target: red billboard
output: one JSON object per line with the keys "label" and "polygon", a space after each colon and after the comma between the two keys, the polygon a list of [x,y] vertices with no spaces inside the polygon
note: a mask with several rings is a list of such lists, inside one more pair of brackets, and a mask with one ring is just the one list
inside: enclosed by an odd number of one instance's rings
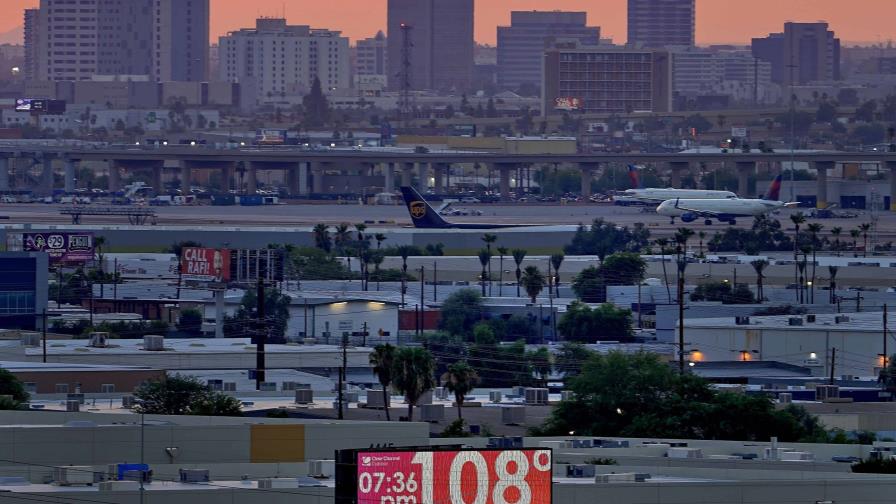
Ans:
{"label": "red billboard", "polygon": [[230,251],[225,249],[215,249],[190,247],[182,249],[181,258],[181,276],[183,280],[201,282],[226,282],[230,280]]}
{"label": "red billboard", "polygon": [[46,252],[49,256],[50,264],[85,263],[94,259],[94,242],[92,233],[80,233],[53,232],[49,233],[24,233],[22,237],[22,246],[24,251],[33,252]]}
{"label": "red billboard", "polygon": [[576,97],[556,97],[555,100],[555,104],[554,108],[558,110],[565,110],[567,111],[578,110],[582,108],[582,103],[580,98]]}
{"label": "red billboard", "polygon": [[462,450],[458,451],[407,451],[357,452],[357,504],[427,504],[447,502],[458,504],[552,504],[552,463],[550,450]]}

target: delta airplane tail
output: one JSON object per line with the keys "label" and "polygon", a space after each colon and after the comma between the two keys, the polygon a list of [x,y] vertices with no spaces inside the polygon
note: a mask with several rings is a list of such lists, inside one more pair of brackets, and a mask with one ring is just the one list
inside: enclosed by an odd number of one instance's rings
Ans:
{"label": "delta airplane tail", "polygon": [[639,173],[639,167],[636,165],[628,165],[628,174],[630,181],[632,185],[632,189],[643,189]]}
{"label": "delta airplane tail", "polygon": [[763,199],[767,201],[780,201],[780,194],[782,183],[782,175],[779,174],[771,183],[766,194]]}

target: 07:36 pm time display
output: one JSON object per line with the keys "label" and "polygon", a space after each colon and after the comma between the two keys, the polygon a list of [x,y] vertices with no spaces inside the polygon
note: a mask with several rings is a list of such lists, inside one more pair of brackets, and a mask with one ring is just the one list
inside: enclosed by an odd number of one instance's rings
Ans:
{"label": "07:36 pm time display", "polygon": [[551,452],[547,450],[465,450],[461,451],[419,451],[363,452],[358,454],[358,489],[357,498],[358,504],[551,504]]}

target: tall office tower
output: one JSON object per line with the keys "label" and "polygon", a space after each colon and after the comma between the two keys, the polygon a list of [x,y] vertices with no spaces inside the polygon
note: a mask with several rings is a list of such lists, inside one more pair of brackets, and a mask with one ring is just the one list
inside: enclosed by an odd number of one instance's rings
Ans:
{"label": "tall office tower", "polygon": [[324,91],[350,87],[350,53],[348,39],[339,32],[322,29],[313,29],[305,25],[287,25],[285,19],[257,19],[255,29],[243,29],[219,38],[220,76],[221,81],[255,85],[257,104],[288,94],[306,94],[311,87],[315,78],[319,78]]}
{"label": "tall office tower", "polygon": [[696,17],[695,0],[628,0],[628,45],[640,45],[651,48],[660,48],[672,46],[695,46],[695,23]]}
{"label": "tall office tower", "polygon": [[207,79],[208,53],[208,0],[41,0],[39,9],[26,11],[26,53],[32,55],[32,72],[36,80],[89,80],[95,75],[146,75],[158,81],[185,80],[202,81]]}
{"label": "tall office tower", "polygon": [[547,44],[556,39],[574,39],[586,45],[597,45],[600,41],[600,27],[587,27],[587,12],[535,11],[513,11],[511,15],[511,25],[497,27],[497,45],[498,85],[504,89],[516,89],[525,84],[540,86],[542,79],[542,62]]}
{"label": "tall office tower", "polygon": [[209,38],[210,34],[209,21],[210,15],[209,0],[153,0],[154,6],[152,29],[155,38],[153,50],[153,75],[156,81],[207,81],[209,66]]}
{"label": "tall office tower", "polygon": [[810,23],[801,23],[787,22],[783,33],[773,33],[764,38],[752,39],[752,50],[754,57],[772,63],[772,77],[774,82],[785,85],[801,85],[816,81],[840,80],[840,41],[824,22]]}
{"label": "tall office tower", "polygon": [[[403,53],[406,49],[404,35],[410,36],[410,80],[412,89],[467,90],[472,82],[474,59],[474,0],[388,0],[388,77],[393,89],[399,89],[404,62]],[[401,26],[410,26],[411,30],[403,30]]]}
{"label": "tall office tower", "polygon": [[356,47],[355,74],[361,76],[368,76],[373,75],[386,76],[388,64],[387,41],[385,34],[380,30],[374,37],[360,40],[357,41]]}
{"label": "tall office tower", "polygon": [[26,80],[38,80],[38,64],[41,54],[46,53],[46,46],[41,50],[41,42],[40,38],[41,32],[39,25],[40,17],[40,9],[26,9],[24,13],[24,35],[25,61],[23,70]]}

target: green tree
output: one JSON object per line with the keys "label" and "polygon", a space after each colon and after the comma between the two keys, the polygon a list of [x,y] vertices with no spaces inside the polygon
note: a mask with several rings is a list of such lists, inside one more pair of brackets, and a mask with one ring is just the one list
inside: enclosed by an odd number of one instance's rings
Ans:
{"label": "green tree", "polygon": [[529,266],[524,269],[521,282],[530,299],[532,304],[536,303],[537,296],[540,294],[546,284],[544,276],[536,266]]}
{"label": "green tree", "polygon": [[486,117],[490,118],[494,118],[498,117],[498,112],[495,105],[494,98],[490,97],[487,102],[486,111]]}
{"label": "green tree", "polygon": [[539,378],[541,386],[546,386],[549,377],[553,369],[551,354],[549,350],[545,347],[541,347],[536,350],[527,353],[527,359],[531,362],[532,370]]}
{"label": "green tree", "polygon": [[135,412],[145,414],[182,415],[241,416],[241,404],[221,397],[225,394],[210,390],[208,386],[195,377],[176,374],[168,374],[164,380],[152,380],[140,386],[135,392],[136,403]]}
{"label": "green tree", "polygon": [[503,266],[504,258],[510,250],[506,247],[497,247],[496,250],[499,255],[499,297],[503,296],[503,287],[504,279],[503,281],[504,270]]}
{"label": "green tree", "polygon": [[484,298],[487,294],[486,291],[486,287],[487,283],[490,284],[490,275],[488,271],[490,267],[491,253],[486,250],[482,250],[478,253],[478,257],[481,264],[482,270],[480,278],[481,280],[481,285],[482,295]]}
{"label": "green tree", "polygon": [[467,338],[472,334],[473,327],[482,319],[483,310],[482,297],[475,289],[468,288],[459,290],[447,297],[442,305],[440,324],[441,329],[451,335],[461,336]]}
{"label": "green tree", "polygon": [[23,385],[17,377],[7,369],[0,368],[0,396],[10,396],[10,400],[4,401],[0,401],[0,410],[6,410],[19,409],[23,403],[27,402],[30,398]]}
{"label": "green tree", "polygon": [[520,297],[520,286],[522,275],[522,271],[521,267],[522,263],[526,257],[527,251],[522,249],[514,249],[511,251],[516,267],[515,273],[517,288],[517,297]]}
{"label": "green tree", "polygon": [[763,281],[765,277],[764,272],[765,268],[769,265],[769,261],[763,259],[759,259],[753,261],[750,263],[754,269],[756,274],[757,280],[757,293],[756,297],[758,302],[762,303],[764,299],[763,285]]}
{"label": "green tree", "polygon": [[695,288],[690,297],[691,301],[698,301],[721,302],[724,304],[751,304],[757,302],[753,294],[745,284],[739,284],[734,287],[727,281],[701,283]]}
{"label": "green tree", "polygon": [[554,368],[558,373],[562,373],[566,379],[572,378],[580,373],[583,365],[594,353],[586,348],[583,344],[574,342],[567,341],[561,345],[554,359]]}
{"label": "green tree", "polygon": [[332,242],[329,233],[329,226],[323,223],[319,223],[314,226],[312,233],[314,237],[315,246],[325,252],[329,253],[332,249]]}
{"label": "green tree", "polygon": [[[559,272],[565,257],[563,253],[551,255],[549,260],[553,268],[554,274],[556,277],[556,281],[552,283],[554,283],[556,291],[556,295],[559,299],[560,293],[559,289],[560,281],[560,276]],[[551,282],[548,282],[550,287]]]}
{"label": "green tree", "polygon": [[859,225],[859,230],[861,231],[863,238],[863,257],[867,257],[868,253],[868,234],[872,227],[870,223],[864,223]]}
{"label": "green tree", "polygon": [[305,111],[306,127],[318,127],[326,125],[329,121],[330,117],[330,107],[326,97],[323,92],[321,83],[319,78],[315,76],[310,93],[303,98],[303,106]]}
{"label": "green tree", "polygon": [[203,316],[200,310],[192,308],[188,308],[180,311],[177,325],[177,329],[182,332],[187,334],[196,335],[201,334]]}
{"label": "green tree", "polygon": [[393,381],[395,389],[403,394],[408,405],[408,420],[413,422],[413,408],[424,393],[434,388],[435,384],[434,374],[435,370],[435,363],[432,355],[427,349],[416,347],[401,347],[395,353],[393,373]]}
{"label": "green tree", "polygon": [[454,394],[458,412],[458,419],[462,420],[462,408],[465,396],[473,391],[480,382],[479,377],[475,369],[470,366],[466,361],[461,361],[453,363],[449,366],[447,372],[442,375],[442,381],[447,390]]}
{"label": "green tree", "polygon": [[[496,234],[491,233],[487,233],[483,235],[482,240],[485,244],[490,259],[493,255],[492,252],[492,245],[496,242],[498,238]],[[491,263],[489,260],[488,265],[488,273],[489,291],[489,295],[491,295],[491,288],[492,276]]]}
{"label": "green tree", "polygon": [[[285,343],[286,329],[290,317],[289,308],[291,300],[289,296],[281,294],[275,289],[270,288],[265,290],[264,308],[265,312],[265,327],[267,331],[267,343]],[[225,334],[229,337],[239,337],[245,335],[248,322],[257,318],[258,299],[254,289],[247,289],[237,310],[233,317],[225,317]]]}
{"label": "green tree", "polygon": [[369,355],[369,363],[372,369],[383,389],[383,402],[387,421],[391,421],[389,407],[389,389],[393,379],[392,374],[394,369],[396,348],[390,344],[385,344],[377,345]]}
{"label": "green tree", "polygon": [[558,332],[568,341],[587,343],[591,343],[604,340],[625,341],[633,339],[632,316],[631,310],[619,309],[610,304],[603,304],[593,309],[583,303],[576,301],[569,305],[558,323]]}
{"label": "green tree", "polygon": [[573,278],[572,289],[579,300],[588,303],[600,303],[606,301],[606,286],[603,274],[599,268],[593,266],[589,266],[581,271]]}

